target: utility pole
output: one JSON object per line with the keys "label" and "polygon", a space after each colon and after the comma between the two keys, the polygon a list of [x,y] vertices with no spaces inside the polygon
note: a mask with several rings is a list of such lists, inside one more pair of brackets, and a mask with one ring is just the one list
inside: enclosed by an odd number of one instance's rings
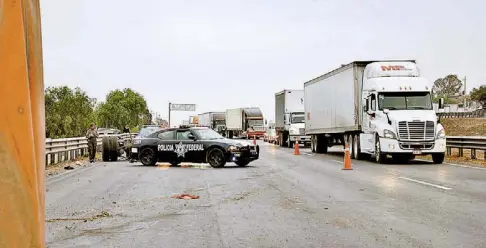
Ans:
{"label": "utility pole", "polygon": [[466,91],[467,88],[466,87],[466,77],[464,77],[464,82],[463,80],[464,84],[463,82],[464,90],[464,95],[463,93],[464,97],[464,102],[463,104],[464,112],[466,112],[467,94],[466,96],[467,92]]}
{"label": "utility pole", "polygon": [[169,102],[168,117],[168,126],[170,129],[170,125],[171,113],[171,102]]}

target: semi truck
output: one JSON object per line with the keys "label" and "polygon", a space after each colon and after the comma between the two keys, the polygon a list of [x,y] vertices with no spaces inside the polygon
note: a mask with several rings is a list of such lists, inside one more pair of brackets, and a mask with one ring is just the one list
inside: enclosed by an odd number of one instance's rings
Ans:
{"label": "semi truck", "polygon": [[256,107],[249,108],[241,108],[227,109],[225,113],[226,127],[226,137],[231,138],[246,138],[248,139],[253,137],[258,138],[263,137],[265,132],[264,126],[264,122],[262,113],[260,109]]}
{"label": "semi truck", "polygon": [[205,112],[207,113],[199,114],[198,117],[199,126],[201,126],[208,127],[222,134],[226,130],[225,125],[225,112]]}
{"label": "semi truck", "polygon": [[296,140],[298,140],[299,144],[310,145],[311,137],[305,134],[305,128],[304,97],[304,90],[292,90],[286,89],[275,94],[275,127],[277,138],[277,143],[281,146],[286,146],[290,148],[295,144]]}
{"label": "semi truck", "polygon": [[[391,61],[357,61],[350,63],[304,83],[305,129],[305,133],[311,136],[311,151],[317,153],[327,153],[328,148],[336,145],[343,146],[347,144],[352,159],[368,159],[373,158],[378,163],[386,163],[390,159],[406,163],[417,155],[432,155],[433,162],[439,164],[444,161],[446,146],[446,137],[444,128],[433,109],[432,100],[432,88],[427,79],[421,77],[420,72],[415,60],[393,60]],[[439,108],[443,109],[443,99],[439,100]]]}

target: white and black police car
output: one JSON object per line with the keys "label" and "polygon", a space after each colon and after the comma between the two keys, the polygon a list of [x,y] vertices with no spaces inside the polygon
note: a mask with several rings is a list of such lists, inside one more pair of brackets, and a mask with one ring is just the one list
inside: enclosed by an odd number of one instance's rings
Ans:
{"label": "white and black police car", "polygon": [[134,138],[131,153],[131,159],[139,160],[143,165],[152,166],[159,162],[168,162],[175,166],[182,162],[203,163],[209,163],[212,167],[217,168],[223,167],[228,162],[233,162],[239,166],[246,166],[251,162],[259,158],[259,146],[244,141],[228,139],[211,129],[206,127],[182,127],[178,128],[171,128],[158,130],[142,137]]}

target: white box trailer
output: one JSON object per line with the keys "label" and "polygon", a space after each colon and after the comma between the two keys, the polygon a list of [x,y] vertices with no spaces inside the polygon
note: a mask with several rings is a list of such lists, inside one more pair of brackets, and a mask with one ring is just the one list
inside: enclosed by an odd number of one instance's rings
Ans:
{"label": "white box trailer", "polygon": [[199,123],[198,127],[199,126],[209,127],[210,128],[222,134],[226,130],[225,125],[225,112],[207,112],[198,115]]}
{"label": "white box trailer", "polygon": [[419,154],[432,155],[433,161],[437,163],[443,163],[446,146],[444,127],[438,122],[437,116],[432,105],[432,88],[428,81],[420,76],[419,70],[414,60],[403,60],[399,61],[358,61],[350,63],[309,81],[304,84],[305,126],[305,133],[311,136],[311,151],[319,153],[326,153],[329,146],[349,144],[350,156],[355,159],[373,157],[377,162],[381,163],[387,160],[390,155],[395,159],[405,162]]}
{"label": "white box trailer", "polygon": [[225,111],[226,129],[226,137],[231,138],[235,137],[234,136],[238,137],[242,134],[244,127],[244,113],[243,108],[235,108],[233,109],[228,109]]}
{"label": "white box trailer", "polygon": [[198,114],[198,126],[209,127],[211,127],[211,113],[209,112],[206,113]]}
{"label": "white box trailer", "polygon": [[277,143],[281,146],[286,146],[290,148],[294,146],[296,139],[301,144],[307,145],[310,144],[310,136],[306,136],[305,134],[304,99],[304,90],[295,90],[285,89],[275,94],[275,127],[277,138]]}

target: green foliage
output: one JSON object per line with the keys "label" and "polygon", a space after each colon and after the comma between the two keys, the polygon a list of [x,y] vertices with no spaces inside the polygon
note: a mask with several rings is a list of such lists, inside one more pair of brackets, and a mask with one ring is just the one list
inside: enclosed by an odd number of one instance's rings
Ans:
{"label": "green foliage", "polygon": [[66,86],[62,86],[58,87],[48,87],[45,91],[46,128],[46,136],[50,138],[59,138],[83,136],[90,122],[92,122],[94,118],[94,111],[95,99],[91,98],[83,91],[79,88],[71,89]]}
{"label": "green foliage", "polygon": [[457,75],[450,74],[443,78],[440,78],[435,81],[432,89],[433,91],[434,100],[439,101],[437,100],[444,97],[445,103],[456,103],[456,102],[453,98],[458,96],[461,94],[462,82],[458,77]]}
{"label": "green foliage", "polygon": [[98,126],[102,127],[115,128],[122,130],[125,125],[128,125],[133,128],[147,122],[151,116],[149,110],[148,110],[146,101],[142,95],[129,88],[121,90],[118,89],[110,92],[107,96],[105,102],[99,104],[96,110]]}
{"label": "green foliage", "polygon": [[470,95],[471,96],[471,100],[478,101],[483,107],[486,106],[486,85],[482,85],[478,88],[473,88]]}

